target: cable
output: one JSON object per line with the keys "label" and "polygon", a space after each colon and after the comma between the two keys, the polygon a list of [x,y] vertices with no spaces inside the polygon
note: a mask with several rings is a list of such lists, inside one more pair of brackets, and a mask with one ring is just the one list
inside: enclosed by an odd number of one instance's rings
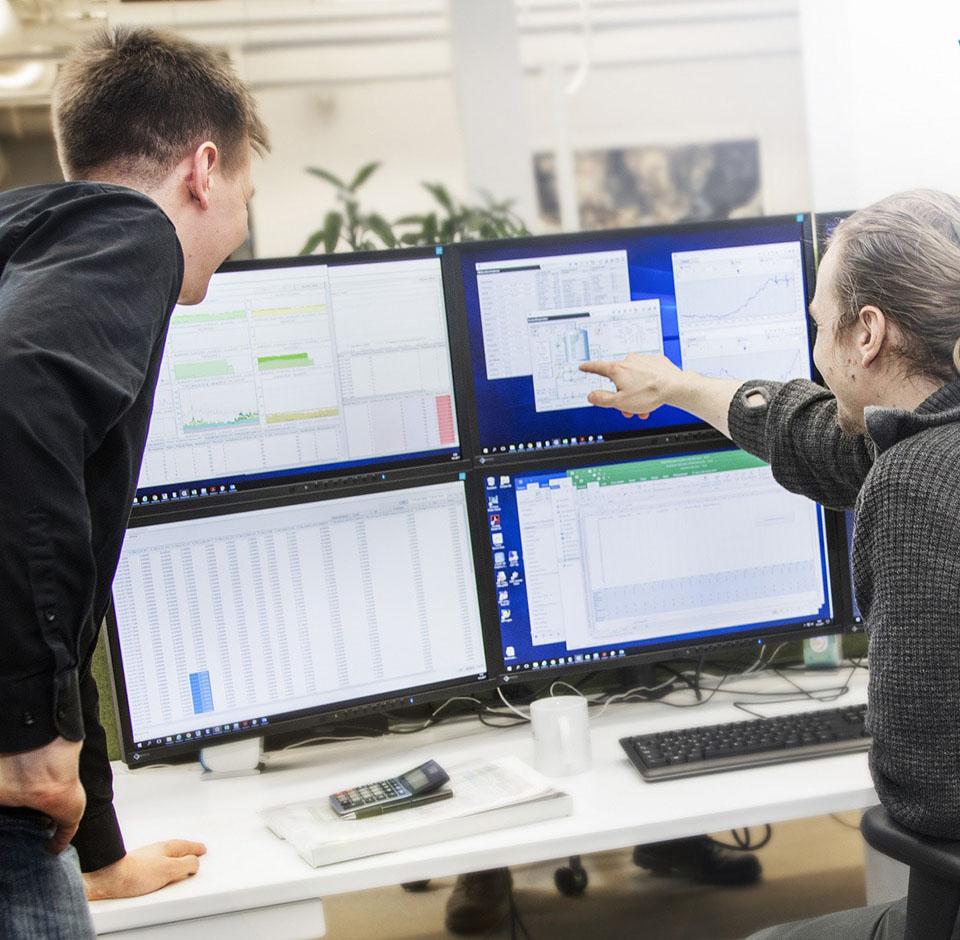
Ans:
{"label": "cable", "polygon": [[[481,700],[471,696],[453,696],[442,703],[435,709],[426,720],[419,724],[412,727],[391,726],[387,733],[408,734],[416,733],[425,729],[446,719],[437,717],[441,711],[454,702],[469,702],[480,706],[481,710],[485,707]],[[478,714],[478,712],[473,712],[472,715]]]}
{"label": "cable", "polygon": [[322,736],[311,738],[284,746],[280,751],[283,752],[310,745],[323,742],[344,742],[364,740],[370,740],[369,736],[362,735],[358,736],[338,737],[340,736]]}
{"label": "cable", "polygon": [[502,686],[496,689],[501,700],[508,709],[513,712],[525,721],[529,722],[531,720],[528,714],[526,715],[509,702],[507,700],[503,692]]}
{"label": "cable", "polygon": [[843,820],[837,813],[831,813],[828,815],[839,824],[846,828],[852,829],[859,832],[860,828],[859,824],[853,824]]}
{"label": "cable", "polygon": [[753,843],[751,837],[751,827],[745,827],[741,830],[735,829],[731,830],[731,834],[736,844],[731,845],[715,838],[709,837],[710,841],[719,846],[736,851],[756,851],[766,846],[772,838],[772,827],[765,823],[763,836],[758,843]]}

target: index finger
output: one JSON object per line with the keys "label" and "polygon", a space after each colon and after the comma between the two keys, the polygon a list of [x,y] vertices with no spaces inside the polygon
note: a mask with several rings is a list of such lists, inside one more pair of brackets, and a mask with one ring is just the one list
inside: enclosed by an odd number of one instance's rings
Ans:
{"label": "index finger", "polygon": [[169,857],[182,857],[190,855],[199,856],[204,855],[207,850],[205,844],[193,841],[180,839],[169,839],[161,843],[163,854]]}
{"label": "index finger", "polygon": [[589,361],[580,363],[578,367],[580,371],[596,374],[612,380],[612,373],[617,364],[612,362],[602,361]]}

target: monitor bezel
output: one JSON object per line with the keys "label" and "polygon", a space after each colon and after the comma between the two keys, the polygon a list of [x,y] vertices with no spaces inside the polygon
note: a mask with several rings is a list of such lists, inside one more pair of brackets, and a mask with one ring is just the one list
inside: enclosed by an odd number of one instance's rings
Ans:
{"label": "monitor bezel", "polygon": [[[325,265],[341,267],[394,261],[439,259],[455,409],[454,413],[459,444],[453,454],[429,456],[419,455],[370,460],[359,463],[349,461],[295,469],[288,473],[275,471],[259,474],[241,474],[229,479],[182,481],[137,489],[132,518],[168,512],[167,507],[183,505],[183,499],[159,495],[164,491],[188,489],[197,490],[197,495],[188,497],[186,503],[236,503],[238,494],[254,492],[273,492],[279,495],[296,491],[297,485],[322,480],[332,481],[327,485],[348,487],[357,477],[365,480],[413,478],[420,467],[460,470],[470,467],[473,448],[468,429],[466,401],[472,398],[472,383],[461,362],[466,339],[460,333],[462,321],[452,311],[453,294],[448,277],[449,266],[444,261],[446,246],[427,246],[356,252],[278,257],[224,262],[217,270],[216,274]],[[220,485],[227,485],[227,492],[219,492]],[[146,496],[147,502],[138,502]]]}
{"label": "monitor bezel", "polygon": [[[498,616],[495,624],[502,670],[498,678],[505,684],[553,679],[568,675],[577,676],[603,669],[718,655],[726,651],[741,650],[816,636],[842,634],[852,630],[848,609],[848,576],[845,570],[847,559],[838,526],[837,513],[824,509],[823,525],[833,618],[832,623],[812,626],[788,625],[774,628],[752,629],[715,639],[679,641],[669,638],[662,643],[632,648],[622,657],[611,657],[580,663],[567,663],[539,670],[527,669],[508,673],[503,658],[503,643]],[[625,448],[589,456],[585,451],[530,458],[498,468],[496,472],[513,475],[686,454],[739,449],[726,437],[715,431],[712,437],[704,437],[693,443]],[[495,572],[491,550],[488,545],[483,560],[483,588],[493,606],[496,598]]]}
{"label": "monitor bezel", "polygon": [[[474,694],[495,689],[502,664],[498,629],[494,631],[493,599],[481,589],[482,547],[477,534],[482,531],[481,510],[482,487],[475,473],[444,469],[420,468],[416,482],[420,486],[463,481],[486,674],[476,678],[458,678],[398,691],[394,694],[365,696],[272,717],[268,726],[231,731],[208,739],[175,742],[156,748],[137,748],[133,736],[116,613],[112,597],[105,620],[105,643],[122,761],[133,768],[174,758],[196,757],[202,747],[219,745],[247,738],[286,735],[411,706],[427,704],[466,693]],[[294,495],[263,492],[238,494],[246,497],[228,502],[183,503],[175,507],[176,511],[131,520],[130,528],[213,517],[282,506],[306,504],[374,493],[382,493],[411,488],[411,479],[393,479],[374,483],[355,481],[351,484],[325,487]]]}
{"label": "monitor bezel", "polygon": [[[484,453],[479,421],[469,324],[464,285],[464,264],[477,254],[493,252],[503,249],[520,249],[547,255],[554,249],[589,243],[592,251],[602,250],[602,243],[674,234],[696,233],[721,228],[732,231],[759,226],[799,225],[801,234],[801,260],[805,289],[804,301],[808,311],[815,288],[815,242],[812,216],[808,211],[777,215],[613,229],[605,229],[456,243],[446,247],[443,263],[451,270],[444,282],[450,284],[455,305],[451,311],[459,322],[458,331],[464,342],[464,367],[470,383],[471,396],[465,403],[466,430],[473,447],[473,456],[480,465],[511,467],[528,459],[529,451]],[[601,442],[571,444],[562,452],[602,456],[618,448],[627,446],[660,447],[697,442],[714,432],[706,422],[695,421],[688,424],[647,429],[640,423],[635,432],[618,432],[617,436]],[[813,381],[818,381],[820,377],[812,358],[815,325],[807,312],[809,346],[807,352]]]}

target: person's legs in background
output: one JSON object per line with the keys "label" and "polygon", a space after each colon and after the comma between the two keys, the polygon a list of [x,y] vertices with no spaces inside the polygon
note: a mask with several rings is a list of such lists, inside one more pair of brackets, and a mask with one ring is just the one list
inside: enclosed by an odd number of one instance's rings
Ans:
{"label": "person's legs in background", "polygon": [[59,856],[50,854],[45,848],[54,830],[49,818],[30,810],[0,808],[0,935],[6,940],[96,940],[82,879],[75,852],[71,846]]}
{"label": "person's legs in background", "polygon": [[[634,863],[659,875],[684,877],[703,884],[724,885],[751,884],[759,879],[761,871],[760,862],[754,854],[725,846],[705,835],[635,847],[633,857]],[[470,873],[459,876],[447,903],[445,923],[449,932],[461,935],[483,934],[498,924],[509,914],[512,879],[507,867],[488,871]]]}

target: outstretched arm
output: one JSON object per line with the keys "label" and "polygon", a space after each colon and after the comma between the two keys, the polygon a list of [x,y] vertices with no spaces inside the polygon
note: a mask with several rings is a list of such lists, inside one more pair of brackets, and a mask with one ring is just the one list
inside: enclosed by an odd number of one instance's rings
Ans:
{"label": "outstretched arm", "polygon": [[588,399],[594,405],[618,409],[627,417],[635,415],[644,419],[654,410],[664,405],[670,405],[681,409],[710,424],[729,438],[728,415],[731,400],[743,383],[737,380],[710,378],[679,368],[665,356],[653,355],[641,355],[632,353],[620,362],[591,361],[579,365],[582,371],[600,375],[611,380],[618,391],[596,390],[589,394]]}

